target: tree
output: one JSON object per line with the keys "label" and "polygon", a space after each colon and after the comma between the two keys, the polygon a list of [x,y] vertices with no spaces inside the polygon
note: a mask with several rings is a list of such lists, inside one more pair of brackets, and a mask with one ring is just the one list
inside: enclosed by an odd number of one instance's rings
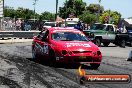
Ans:
{"label": "tree", "polygon": [[44,20],[55,20],[55,14],[45,11],[46,12],[41,13],[41,18]]}
{"label": "tree", "polygon": [[[16,17],[18,18],[29,19],[34,18],[34,11],[32,10],[27,9],[20,7],[16,10]],[[35,12],[35,17],[38,18],[40,16],[36,13]]]}
{"label": "tree", "polygon": [[[4,9],[4,17],[9,17],[13,18],[16,17],[17,18],[30,19],[34,17],[34,12],[31,10],[20,7],[19,6],[16,10],[12,7],[10,7],[6,6]],[[39,16],[36,12],[36,16],[38,19]]]}
{"label": "tree", "polygon": [[66,0],[64,4],[64,7],[59,7],[59,16],[63,18],[65,18],[69,17],[69,14],[74,13],[77,18],[79,15],[83,14],[84,10],[85,12],[86,3],[81,0],[67,0],[69,1]]}
{"label": "tree", "polygon": [[11,7],[5,6],[4,9],[4,17],[10,17],[14,18],[15,14],[15,9],[14,11],[13,7]]}
{"label": "tree", "polygon": [[121,19],[121,14],[120,13],[116,11],[107,10],[105,11],[104,12],[100,17],[100,22],[103,23],[107,23],[105,22],[111,23],[118,24],[120,17]]}
{"label": "tree", "polygon": [[81,20],[85,23],[91,24],[95,22],[96,20],[96,15],[92,14],[88,11],[85,11],[87,12],[83,12],[85,13],[79,16],[80,20]]}
{"label": "tree", "polygon": [[98,13],[99,10],[101,15],[102,14],[104,10],[104,7],[99,5],[100,4],[91,4],[85,8],[91,12],[91,13],[96,14]]}

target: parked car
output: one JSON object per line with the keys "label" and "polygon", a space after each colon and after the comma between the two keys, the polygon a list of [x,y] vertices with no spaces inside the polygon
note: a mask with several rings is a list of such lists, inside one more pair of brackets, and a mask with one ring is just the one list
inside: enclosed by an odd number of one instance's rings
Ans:
{"label": "parked car", "polygon": [[102,56],[101,52],[98,47],[93,43],[87,39],[87,38],[84,34],[84,33],[76,29],[66,28],[57,28],[59,27],[53,28],[54,27],[47,29],[45,32],[43,31],[40,32],[38,36],[34,36],[33,39],[32,47],[33,59],[35,60],[39,60],[40,58],[38,57],[42,57],[42,59],[46,59],[50,60],[50,62],[54,63],[54,64],[58,62],[71,63],[77,63],[86,64],[90,64],[92,68],[97,69],[100,65],[102,60]]}
{"label": "parked car", "polygon": [[125,47],[126,43],[132,43],[132,38],[130,33],[118,33],[115,25],[111,24],[101,24],[97,23],[99,24],[93,24],[91,28],[92,29],[82,31],[92,40],[90,41],[93,41],[97,46],[101,46],[101,44],[102,42],[104,46],[107,46],[111,43],[113,43],[119,46],[124,47]]}
{"label": "parked car", "polygon": [[76,24],[77,26],[77,22],[67,22],[66,25],[67,27],[74,28],[75,26]]}
{"label": "parked car", "polygon": [[46,28],[56,27],[56,22],[45,22],[44,25],[45,29]]}

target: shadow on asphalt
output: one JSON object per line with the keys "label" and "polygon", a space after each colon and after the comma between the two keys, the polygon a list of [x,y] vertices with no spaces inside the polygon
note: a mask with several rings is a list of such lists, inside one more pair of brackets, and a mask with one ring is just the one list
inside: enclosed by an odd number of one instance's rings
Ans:
{"label": "shadow on asphalt", "polygon": [[39,61],[33,61],[33,59],[31,58],[26,58],[31,61],[32,61],[37,64],[41,64],[42,65],[51,67],[55,68],[59,68],[70,69],[78,69],[81,65],[82,67],[80,68],[85,69],[87,69],[92,70],[91,66],[86,65],[82,64],[74,63],[58,63],[54,64],[49,62],[48,60],[43,60],[42,62],[42,60],[38,62]]}
{"label": "shadow on asphalt", "polygon": [[0,76],[0,85],[4,85],[8,86],[5,88],[9,88],[8,87],[11,88],[22,88],[18,83],[12,80],[2,76]]}
{"label": "shadow on asphalt", "polygon": [[[125,48],[117,45],[112,45],[106,46],[102,45],[99,47],[116,47]],[[128,42],[126,45],[126,47],[132,47]]]}
{"label": "shadow on asphalt", "polygon": [[101,45],[100,47],[119,47],[115,45],[113,46],[114,45],[105,46]]}

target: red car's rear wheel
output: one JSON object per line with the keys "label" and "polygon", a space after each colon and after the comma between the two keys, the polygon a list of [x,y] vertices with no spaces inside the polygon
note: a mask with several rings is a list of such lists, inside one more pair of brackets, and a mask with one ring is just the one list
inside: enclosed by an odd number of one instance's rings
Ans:
{"label": "red car's rear wheel", "polygon": [[40,62],[37,60],[39,59],[37,54],[33,48],[32,50],[32,60],[36,62]]}

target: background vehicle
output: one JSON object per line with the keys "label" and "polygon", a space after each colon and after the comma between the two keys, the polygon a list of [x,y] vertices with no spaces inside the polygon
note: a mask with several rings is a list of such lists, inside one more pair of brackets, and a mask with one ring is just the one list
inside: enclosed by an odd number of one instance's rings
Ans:
{"label": "background vehicle", "polygon": [[56,27],[56,22],[45,22],[44,25],[44,27],[48,28],[55,27]]}
{"label": "background vehicle", "polygon": [[88,40],[86,36],[80,31],[75,29],[63,28],[51,28],[44,32],[46,33],[42,32],[37,36],[34,37],[33,42],[32,48],[33,56],[34,59],[36,60],[40,59],[37,57],[44,57],[41,59],[49,59],[50,61],[51,62],[55,64],[57,62],[74,63],[89,64],[93,67],[91,68],[97,69],[99,67],[102,60],[102,55],[99,49],[95,44]]}
{"label": "background vehicle", "polygon": [[84,30],[83,32],[94,42],[97,46],[101,46],[101,44],[102,42],[104,46],[107,46],[111,43],[113,43],[122,47],[125,47],[126,43],[129,42],[131,43],[132,42],[131,39],[130,35],[131,37],[131,35],[127,33],[117,33],[117,30],[115,25],[111,24],[93,24],[90,30]]}
{"label": "background vehicle", "polygon": [[74,28],[74,26],[78,23],[76,22],[67,22],[66,25],[67,27]]}
{"label": "background vehicle", "polygon": [[77,23],[79,20],[79,18],[67,18],[66,21],[66,26],[69,27],[74,28],[74,27]]}

